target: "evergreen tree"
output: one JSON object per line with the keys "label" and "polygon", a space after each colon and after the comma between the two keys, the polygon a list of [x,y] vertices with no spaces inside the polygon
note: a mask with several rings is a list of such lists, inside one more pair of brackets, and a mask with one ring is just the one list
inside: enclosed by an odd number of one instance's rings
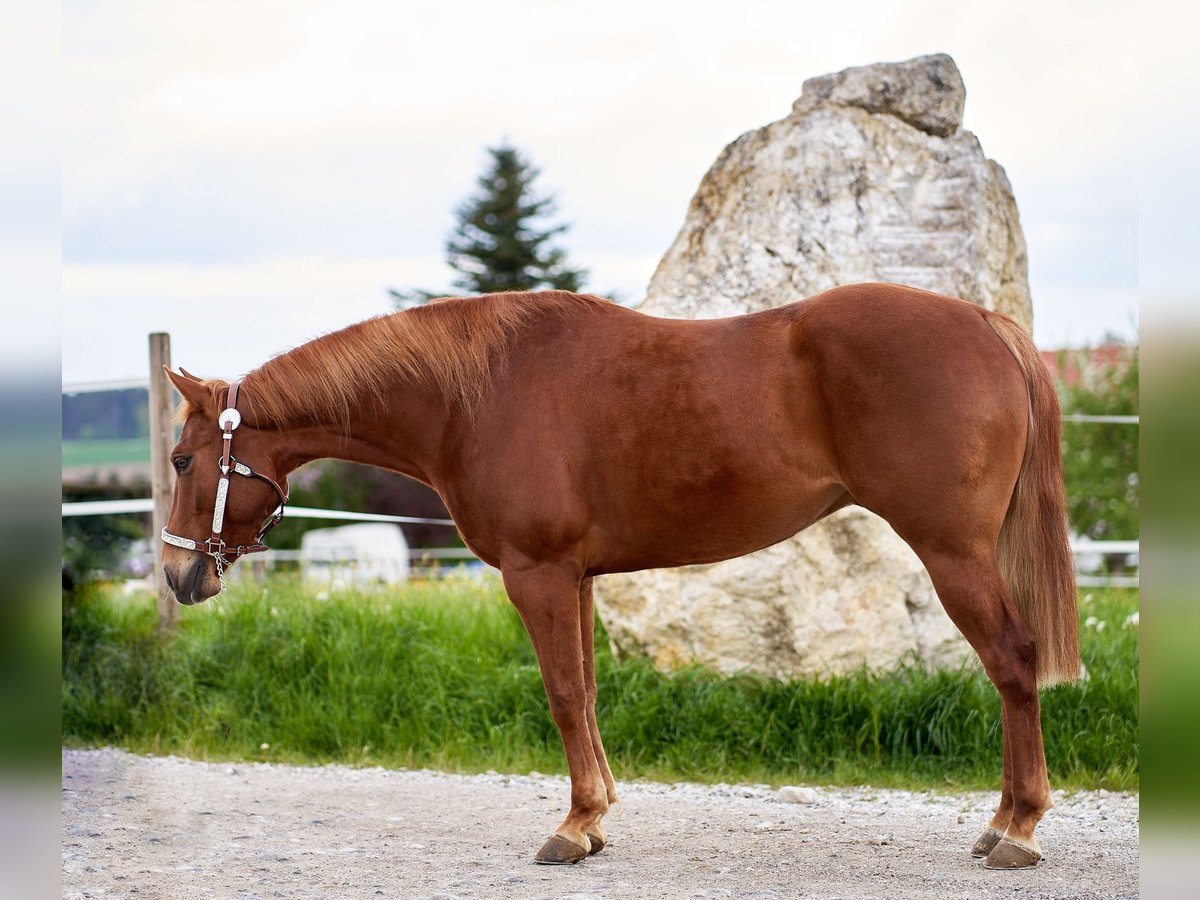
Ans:
{"label": "evergreen tree", "polygon": [[[579,291],[587,273],[568,264],[565,250],[554,245],[551,240],[567,230],[567,224],[545,225],[545,220],[556,212],[553,197],[538,195],[534,187],[539,171],[513,147],[506,144],[488,150],[491,160],[489,169],[477,179],[478,191],[456,210],[458,225],[446,242],[447,262],[458,275],[452,283],[456,289],[470,294],[518,290],[555,289]],[[398,305],[413,305],[441,295],[424,290],[406,291],[390,290]]]}

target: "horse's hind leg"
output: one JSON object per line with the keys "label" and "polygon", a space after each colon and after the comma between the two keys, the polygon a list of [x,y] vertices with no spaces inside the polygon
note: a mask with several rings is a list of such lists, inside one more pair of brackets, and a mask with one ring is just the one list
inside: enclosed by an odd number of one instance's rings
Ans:
{"label": "horse's hind leg", "polygon": [[588,714],[589,693],[586,682],[581,629],[581,577],[574,567],[565,565],[502,565],[504,583],[510,598],[522,618],[537,654],[552,717],[561,735],[571,780],[571,811],[534,858],[538,863],[560,864],[577,862],[588,855],[590,844],[589,832],[597,827],[600,818],[608,808],[608,793],[595,752]]}
{"label": "horse's hind leg", "polygon": [[1003,773],[1001,798],[996,811],[988,825],[976,841],[972,848],[972,855],[978,858],[987,857],[1003,837],[1011,819],[1013,803],[1012,796],[1012,777],[1011,744],[1008,727],[1003,722],[1003,705],[1002,707],[1003,761]]}
{"label": "horse's hind leg", "polygon": [[1033,635],[1018,613],[1002,579],[993,552],[966,553],[924,552],[917,547],[947,612],[979,656],[985,670],[1000,693],[1003,708],[1004,786],[1001,802],[989,828],[1002,833],[1002,837],[985,830],[974,850],[987,852],[986,865],[991,868],[1015,868],[1035,865],[1042,855],[1034,834],[1037,823],[1051,804],[1044,754],[1036,680],[1036,649]]}
{"label": "horse's hind leg", "polygon": [[[587,577],[581,582],[579,612],[585,687],[587,699],[586,714],[594,754],[606,789],[607,799],[610,806],[618,802],[614,779],[610,769],[602,743],[595,711],[597,692],[594,653],[594,617],[593,578]],[[597,853],[607,844],[607,836],[598,817],[592,828],[587,831],[590,845],[589,853]]]}

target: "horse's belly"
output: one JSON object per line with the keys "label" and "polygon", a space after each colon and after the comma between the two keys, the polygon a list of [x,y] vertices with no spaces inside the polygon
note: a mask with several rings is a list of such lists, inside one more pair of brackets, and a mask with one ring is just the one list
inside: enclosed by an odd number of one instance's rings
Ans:
{"label": "horse's belly", "polygon": [[777,486],[752,495],[738,492],[697,497],[683,507],[645,509],[598,528],[588,557],[593,573],[626,571],[709,563],[744,555],[783,541],[832,512],[853,502],[840,484],[830,483],[788,489]]}

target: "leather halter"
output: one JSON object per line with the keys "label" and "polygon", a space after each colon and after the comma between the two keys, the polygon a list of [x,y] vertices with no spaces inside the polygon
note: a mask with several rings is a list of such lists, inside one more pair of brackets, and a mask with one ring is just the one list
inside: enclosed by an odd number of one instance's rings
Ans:
{"label": "leather halter", "polygon": [[[166,544],[207,554],[215,559],[219,572],[242,555],[269,550],[261,540],[283,517],[288,494],[275,480],[238,461],[232,454],[233,433],[241,423],[241,416],[236,407],[240,381],[230,384],[226,409],[218,416],[218,424],[222,430],[223,452],[218,465],[221,475],[218,481],[210,539],[196,540],[172,534],[164,527],[161,532],[161,538]],[[260,479],[272,487],[280,499],[279,506],[264,523],[253,544],[230,547],[221,539],[231,474]]]}

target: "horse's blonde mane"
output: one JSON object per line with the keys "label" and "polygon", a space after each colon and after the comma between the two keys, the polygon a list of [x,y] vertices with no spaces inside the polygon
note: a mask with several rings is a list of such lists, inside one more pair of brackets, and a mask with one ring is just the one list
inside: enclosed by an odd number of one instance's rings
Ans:
{"label": "horse's blonde mane", "polygon": [[[239,405],[263,425],[348,424],[352,408],[382,400],[385,389],[400,379],[422,381],[436,387],[447,401],[472,416],[497,370],[502,367],[520,330],[533,319],[608,302],[594,296],[552,291],[499,293],[472,298],[449,298],[408,310],[382,315],[315,339],[275,357],[243,379],[245,394]],[[214,409],[223,402],[228,382],[207,381]],[[194,411],[185,400],[177,416],[183,421]]]}

